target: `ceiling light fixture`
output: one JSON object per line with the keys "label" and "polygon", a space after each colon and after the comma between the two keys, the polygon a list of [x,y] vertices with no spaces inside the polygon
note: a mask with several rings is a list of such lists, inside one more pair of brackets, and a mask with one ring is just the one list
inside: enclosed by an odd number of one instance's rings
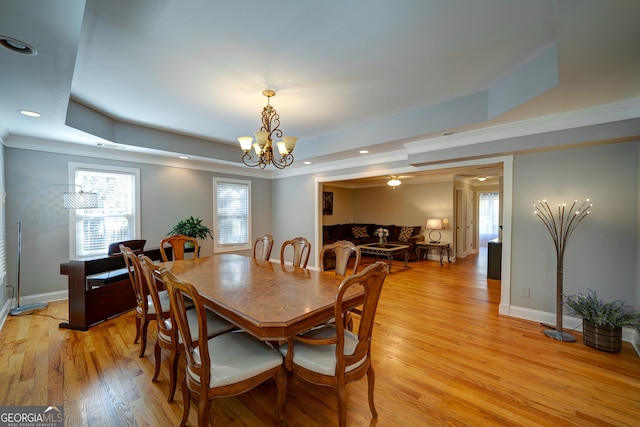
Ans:
{"label": "ceiling light fixture", "polygon": [[392,189],[394,189],[401,184],[401,182],[397,177],[392,175],[386,184],[392,187]]}
{"label": "ceiling light fixture", "polygon": [[[261,93],[267,97],[268,101],[262,112],[262,126],[258,132],[254,132],[256,142],[254,143],[252,137],[248,136],[239,137],[238,140],[243,151],[242,161],[246,166],[264,168],[271,163],[277,168],[282,169],[293,164],[294,158],[291,154],[295,146],[298,137],[284,136],[279,128],[280,122],[280,117],[276,110],[269,103],[271,97],[276,95],[275,91],[267,89]],[[275,157],[273,147],[273,137],[283,138],[277,143],[278,150],[280,157]],[[255,159],[251,151],[252,146],[256,155]]]}
{"label": "ceiling light fixture", "polygon": [[0,46],[17,53],[27,55],[37,55],[36,49],[26,43],[16,39],[10,37],[4,36],[0,36]]}
{"label": "ceiling light fixture", "polygon": [[486,176],[484,177],[478,177],[477,179],[482,182],[486,181],[487,177]]}
{"label": "ceiling light fixture", "polygon": [[31,117],[39,117],[42,115],[39,113],[34,111],[26,110],[19,110],[19,112],[23,115]]}

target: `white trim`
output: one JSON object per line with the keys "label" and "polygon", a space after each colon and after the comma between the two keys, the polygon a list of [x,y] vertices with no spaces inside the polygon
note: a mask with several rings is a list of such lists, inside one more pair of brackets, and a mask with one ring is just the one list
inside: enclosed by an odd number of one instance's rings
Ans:
{"label": "white trim", "polygon": [[[555,313],[545,312],[528,308],[516,306],[510,306],[510,317],[519,318],[524,320],[536,322],[554,327],[556,322],[556,318]],[[563,315],[563,327],[566,332],[576,331],[582,334],[582,330],[580,327],[582,324],[582,319]],[[623,333],[622,340],[631,343],[640,357],[640,352],[634,340],[637,340],[638,336],[638,332],[636,328],[630,327],[623,327]]]}
{"label": "white trim", "polygon": [[129,162],[136,162],[146,164],[220,173],[261,178],[274,179],[274,171],[261,170],[248,167],[231,162],[210,158],[188,155],[189,159],[179,159],[177,153],[131,146],[124,146],[127,150],[104,147],[76,143],[17,136],[11,136],[10,141],[4,141],[5,147],[27,150],[86,157],[104,160],[111,160]]}
{"label": "white trim", "polygon": [[404,144],[408,155],[454,148],[507,139],[601,124],[624,120],[633,119],[640,117],[640,100],[636,99],[618,103],[553,115],[488,127],[461,133],[424,139]]}

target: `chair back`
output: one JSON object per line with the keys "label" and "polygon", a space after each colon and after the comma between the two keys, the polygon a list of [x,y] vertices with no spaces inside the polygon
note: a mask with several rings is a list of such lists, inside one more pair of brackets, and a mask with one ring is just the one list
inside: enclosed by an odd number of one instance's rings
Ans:
{"label": "chair back", "polygon": [[[192,243],[194,248],[194,258],[197,258],[199,255],[199,247],[197,239],[192,237],[187,236],[178,234],[179,235],[172,235],[166,238],[161,240],[160,245],[160,249],[162,258],[165,262],[175,260],[183,260],[185,252],[185,243]],[[172,247],[173,260],[168,259],[168,257],[165,251],[165,246],[168,245]]]}
{"label": "chair back", "polygon": [[[348,366],[361,363],[363,359],[367,359],[365,365],[370,364],[370,350],[372,333],[376,311],[383,284],[388,273],[388,267],[386,263],[378,261],[357,274],[345,278],[339,287],[336,299],[334,312],[337,343],[336,347],[337,373],[345,373]],[[358,342],[352,355],[344,355],[345,336],[344,322],[338,320],[344,316],[343,301],[345,292],[353,286],[362,286],[364,293],[364,301],[362,307],[360,320],[356,331],[352,332],[357,335]]]}
{"label": "chair back", "polygon": [[[205,308],[202,298],[192,284],[178,278],[163,265],[159,271],[169,294],[171,314],[183,341],[186,359],[189,369],[199,380],[202,395],[205,395],[210,382],[211,369],[208,345],[208,334]],[[194,339],[192,330],[196,328],[190,327],[186,308],[192,306],[192,301],[197,314],[198,331],[197,338]]]}
{"label": "chair back", "polygon": [[258,238],[254,241],[253,250],[253,258],[268,261],[270,258],[271,252],[274,244],[274,240],[271,234],[266,235]]}
{"label": "chair back", "polygon": [[302,237],[296,237],[296,238],[283,242],[281,249],[280,256],[280,260],[281,264],[285,264],[285,252],[288,246],[292,246],[293,250],[292,266],[306,268],[310,254],[311,246],[310,242],[306,238]]}
{"label": "chair back", "polygon": [[144,282],[142,269],[138,258],[131,249],[122,244],[121,244],[119,248],[122,254],[136,298],[137,306],[142,310],[142,314],[146,316],[147,310],[147,303],[146,305],[148,291]]}
{"label": "chair back", "polygon": [[173,328],[169,312],[163,312],[162,304],[161,304],[157,282],[154,272],[158,270],[163,266],[152,261],[147,255],[138,255],[142,269],[145,284],[146,284],[148,293],[151,297],[156,313],[159,332],[171,338],[172,340],[176,338],[176,330]]}
{"label": "chair back", "polygon": [[335,274],[342,276],[346,276],[348,266],[351,255],[355,255],[355,260],[352,272],[351,274],[355,274],[358,268],[361,256],[361,251],[353,242],[342,240],[330,244],[324,245],[321,251],[320,256],[321,264],[320,262],[321,271],[325,271],[324,261],[324,255],[326,251],[333,251],[335,254]]}

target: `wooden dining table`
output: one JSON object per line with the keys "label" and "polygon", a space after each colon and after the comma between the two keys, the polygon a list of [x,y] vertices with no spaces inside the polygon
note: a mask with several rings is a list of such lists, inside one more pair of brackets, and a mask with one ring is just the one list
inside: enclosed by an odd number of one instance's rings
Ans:
{"label": "wooden dining table", "polygon": [[[203,298],[206,306],[239,327],[262,341],[281,341],[305,331],[334,317],[334,304],[338,288],[344,278],[331,272],[320,272],[256,259],[235,254],[218,254],[208,257],[161,263],[181,280],[190,282]],[[363,291],[356,286],[346,292],[343,309],[350,309],[362,304],[364,296]]]}

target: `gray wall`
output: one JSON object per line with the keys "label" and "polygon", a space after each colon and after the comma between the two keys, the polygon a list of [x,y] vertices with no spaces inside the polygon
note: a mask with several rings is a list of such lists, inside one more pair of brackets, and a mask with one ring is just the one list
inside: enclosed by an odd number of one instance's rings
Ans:
{"label": "gray wall", "polygon": [[[533,213],[533,204],[545,198],[553,208],[564,202],[569,203],[576,199],[581,202],[588,197],[594,205],[589,216],[580,223],[566,245],[564,264],[564,292],[569,295],[594,289],[601,298],[608,300],[622,299],[637,306],[637,247],[638,143],[632,142],[520,155],[514,158],[512,257],[512,304],[554,313],[556,255],[550,235],[540,220]],[[519,297],[519,290],[523,285],[532,289],[530,298]]]}
{"label": "gray wall", "polygon": [[[147,247],[157,247],[160,241],[179,220],[191,215],[202,218],[206,225],[213,227],[213,176],[239,177],[203,171],[138,163],[108,160],[7,148],[5,152],[5,167],[7,198],[7,258],[9,283],[14,284],[16,276],[16,248],[17,222],[20,209],[26,198],[47,185],[68,182],[68,162],[77,162],[140,168],[141,202],[141,238],[147,240]],[[28,205],[23,218],[23,239],[21,277],[22,296],[44,293],[67,291],[66,276],[59,275],[59,264],[69,260],[69,230],[68,213],[62,206],[62,195],[66,187],[54,187],[51,191],[47,191]],[[246,178],[252,181],[253,236],[269,233],[272,225],[271,208],[271,180],[266,179]],[[213,241],[202,241],[201,255],[210,255],[213,250]]]}

